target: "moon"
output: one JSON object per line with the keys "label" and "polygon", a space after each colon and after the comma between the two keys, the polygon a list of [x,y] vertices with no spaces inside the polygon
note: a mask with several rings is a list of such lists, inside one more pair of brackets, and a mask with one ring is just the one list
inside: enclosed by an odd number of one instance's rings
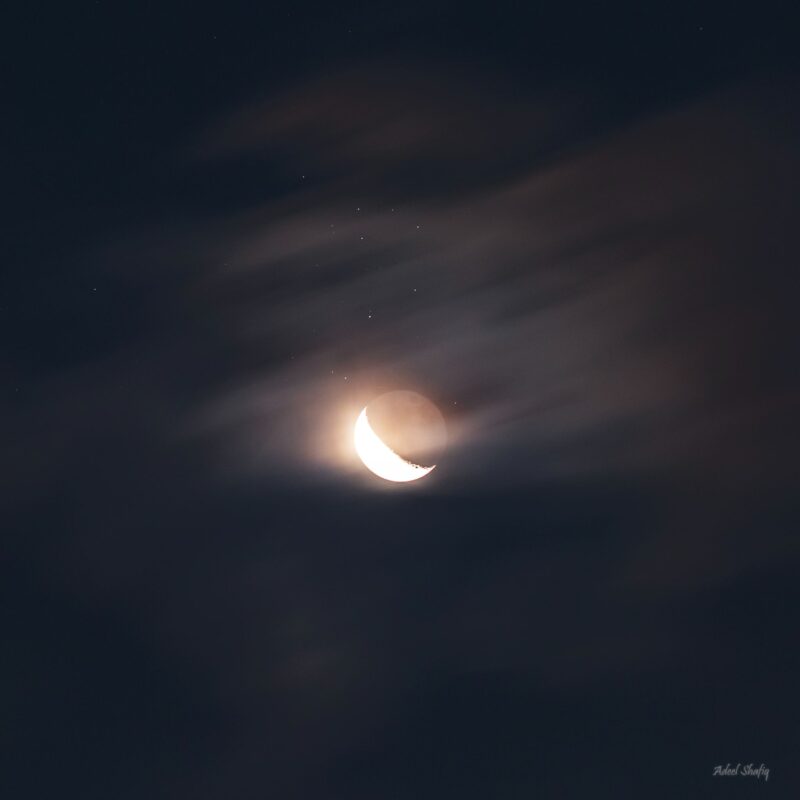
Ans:
{"label": "moon", "polygon": [[426,467],[415,464],[403,458],[385,444],[373,430],[367,417],[366,406],[361,412],[356,422],[354,430],[354,442],[356,451],[366,467],[376,475],[386,480],[396,482],[408,482],[417,480],[427,475],[434,469],[436,465]]}
{"label": "moon", "polygon": [[424,396],[414,391],[394,390],[372,399],[361,411],[355,423],[353,436],[355,451],[365,466],[374,474],[385,480],[397,483],[403,483],[415,481],[431,473],[435,469],[444,450],[447,438],[445,420],[436,405]]}

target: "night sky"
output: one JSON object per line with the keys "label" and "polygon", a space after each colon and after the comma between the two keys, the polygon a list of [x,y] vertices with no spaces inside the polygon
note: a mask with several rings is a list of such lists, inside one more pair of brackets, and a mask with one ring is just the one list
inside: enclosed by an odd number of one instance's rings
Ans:
{"label": "night sky", "polygon": [[[785,9],[713,4],[420,3],[116,3],[105,1],[19,6],[3,24],[3,226],[0,277],[0,797],[94,800],[531,800],[538,798],[800,797],[800,493],[798,487],[800,188],[800,26]],[[396,388],[421,392],[444,414],[450,443],[435,471],[417,483],[389,484],[367,471],[352,451],[352,426],[362,406]],[[741,774],[748,764],[769,768],[769,778]],[[740,767],[738,775],[713,776],[718,765]]]}

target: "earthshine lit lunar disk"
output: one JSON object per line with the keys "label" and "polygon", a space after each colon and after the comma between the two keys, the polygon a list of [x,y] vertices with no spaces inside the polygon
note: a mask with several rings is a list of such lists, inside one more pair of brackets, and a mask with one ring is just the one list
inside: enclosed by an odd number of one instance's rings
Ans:
{"label": "earthshine lit lunar disk", "polygon": [[376,475],[386,480],[397,482],[407,482],[416,480],[429,474],[436,466],[424,467],[413,463],[404,459],[384,443],[373,430],[367,418],[366,406],[361,412],[356,422],[354,430],[354,442],[356,451],[366,467]]}

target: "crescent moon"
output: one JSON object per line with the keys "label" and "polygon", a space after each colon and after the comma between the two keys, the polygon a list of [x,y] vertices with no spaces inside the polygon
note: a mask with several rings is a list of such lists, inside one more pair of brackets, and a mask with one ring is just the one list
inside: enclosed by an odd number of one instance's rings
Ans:
{"label": "crescent moon", "polygon": [[426,467],[418,465],[404,459],[385,444],[373,430],[368,421],[365,407],[357,419],[354,430],[354,442],[356,451],[366,467],[376,475],[386,480],[397,482],[407,482],[419,479],[430,473],[436,465]]}

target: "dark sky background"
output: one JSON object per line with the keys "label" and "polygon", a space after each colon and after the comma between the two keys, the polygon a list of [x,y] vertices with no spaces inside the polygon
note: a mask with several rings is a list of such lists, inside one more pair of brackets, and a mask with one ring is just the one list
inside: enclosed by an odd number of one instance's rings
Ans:
{"label": "dark sky background", "polygon": [[[797,797],[800,783],[798,406],[800,393],[796,276],[800,251],[800,118],[796,19],[768,4],[740,11],[721,4],[419,4],[113,3],[104,1],[20,7],[3,24],[5,205],[0,276],[0,621],[0,796],[7,798],[376,799]],[[357,409],[388,389],[414,389],[434,399],[446,417],[451,444],[438,469],[418,484],[392,487],[367,473],[346,445]],[[768,766],[769,780],[711,777],[715,765]]]}

